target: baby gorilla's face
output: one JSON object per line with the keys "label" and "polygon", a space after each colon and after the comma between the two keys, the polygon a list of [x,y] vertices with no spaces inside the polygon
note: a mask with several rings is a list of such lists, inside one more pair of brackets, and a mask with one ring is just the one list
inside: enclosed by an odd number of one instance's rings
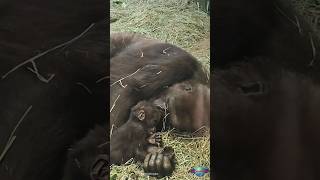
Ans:
{"label": "baby gorilla's face", "polygon": [[163,115],[163,111],[158,107],[152,103],[146,101],[142,101],[140,102],[132,108],[132,112],[138,121],[142,122],[147,128],[152,128],[156,126],[160,121]]}

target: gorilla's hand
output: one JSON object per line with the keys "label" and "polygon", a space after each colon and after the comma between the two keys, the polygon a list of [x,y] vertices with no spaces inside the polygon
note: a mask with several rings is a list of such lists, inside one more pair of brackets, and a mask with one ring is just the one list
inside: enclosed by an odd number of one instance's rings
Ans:
{"label": "gorilla's hand", "polygon": [[90,175],[92,180],[104,180],[108,179],[109,175],[109,156],[105,154],[100,154],[102,155],[98,155],[91,168]]}
{"label": "gorilla's hand", "polygon": [[147,141],[149,144],[154,145],[158,147],[162,147],[163,146],[162,137],[161,133],[157,132],[154,131],[156,130],[152,130],[152,132],[150,129],[149,134],[151,136],[147,137]]}
{"label": "gorilla's hand", "polygon": [[175,168],[176,161],[175,158],[174,151],[172,147],[166,147],[162,149],[160,150],[162,151],[154,151],[147,154],[145,158],[143,166],[145,173],[147,173],[151,176],[156,176],[159,178],[165,176],[171,175]]}
{"label": "gorilla's hand", "polygon": [[110,145],[108,137],[110,137],[105,135],[108,133],[103,126],[97,126],[92,130],[82,139],[78,142],[73,145],[69,150],[64,170],[63,180],[104,180],[108,179],[109,173],[110,159],[109,154],[109,149]]}

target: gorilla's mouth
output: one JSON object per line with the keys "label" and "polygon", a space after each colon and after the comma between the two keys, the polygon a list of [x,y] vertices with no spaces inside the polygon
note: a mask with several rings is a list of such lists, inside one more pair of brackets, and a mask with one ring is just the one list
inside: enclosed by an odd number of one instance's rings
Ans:
{"label": "gorilla's mouth", "polygon": [[191,133],[189,125],[190,125],[190,117],[187,117],[189,112],[186,111],[188,111],[187,109],[185,110],[186,112],[183,112],[184,115],[177,113],[181,111],[181,109],[179,109],[179,102],[179,98],[171,97],[167,99],[168,111],[168,117],[167,122],[168,120],[167,126],[168,124],[168,129],[171,129],[173,134],[175,134],[175,136],[182,137],[192,137],[192,133]]}
{"label": "gorilla's mouth", "polygon": [[209,121],[209,111],[208,111],[210,104],[210,89],[203,85],[197,85],[197,89],[195,87],[193,93],[188,92],[184,92],[179,91],[179,93],[171,93],[164,98],[164,103],[167,107],[167,119],[169,128],[174,128],[181,133],[186,132],[190,133],[194,133],[198,131],[204,131],[200,129],[208,129]]}

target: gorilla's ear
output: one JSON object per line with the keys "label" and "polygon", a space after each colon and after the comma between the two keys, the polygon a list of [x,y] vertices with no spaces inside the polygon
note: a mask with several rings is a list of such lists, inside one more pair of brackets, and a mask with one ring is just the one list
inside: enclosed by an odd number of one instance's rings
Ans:
{"label": "gorilla's ear", "polygon": [[141,121],[144,121],[145,119],[145,112],[143,108],[139,108],[139,110],[138,108],[134,115]]}

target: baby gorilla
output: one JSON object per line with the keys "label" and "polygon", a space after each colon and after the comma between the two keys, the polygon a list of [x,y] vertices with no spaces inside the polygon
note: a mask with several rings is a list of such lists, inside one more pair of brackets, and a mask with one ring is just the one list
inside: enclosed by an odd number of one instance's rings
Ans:
{"label": "baby gorilla", "polygon": [[[174,169],[173,164],[174,158],[174,153],[172,148],[168,147],[162,148],[161,136],[155,132],[157,123],[158,124],[163,116],[163,112],[161,108],[158,107],[152,103],[147,101],[141,101],[131,109],[130,119],[123,125],[112,133],[111,140],[110,152],[111,156],[110,158],[111,164],[122,164],[132,158],[140,162],[144,162],[144,170],[151,175],[161,176],[166,174],[170,174]],[[158,172],[155,175],[154,172]]]}
{"label": "baby gorilla", "polygon": [[[109,166],[112,164],[120,165],[132,158],[140,162],[144,162],[144,166],[145,172],[162,172],[158,174],[161,175],[167,174],[173,170],[171,159],[173,159],[173,151],[171,152],[168,148],[161,152],[164,148],[161,148],[161,136],[155,133],[155,126],[159,123],[163,113],[161,109],[149,102],[145,101],[141,101],[132,108],[129,120],[119,128],[111,132],[111,141],[109,142],[108,132],[103,128],[107,125],[97,126],[92,130],[91,130],[86,137],[72,147],[68,157],[68,162],[65,168],[66,173],[63,180],[76,179],[81,179],[104,180],[108,178],[109,172]],[[110,146],[110,155],[109,157],[108,150]],[[160,163],[160,168],[155,167]],[[156,159],[158,163],[153,163]]]}
{"label": "baby gorilla", "polygon": [[131,113],[129,119],[124,125],[112,132],[111,141],[111,164],[120,164],[124,163],[131,158],[134,158],[138,160],[142,161],[146,155],[150,146],[154,146],[156,145],[160,146],[161,142],[161,138],[155,132],[155,127],[159,122],[162,115],[162,111],[154,105],[146,101],[141,101],[131,109]]}

